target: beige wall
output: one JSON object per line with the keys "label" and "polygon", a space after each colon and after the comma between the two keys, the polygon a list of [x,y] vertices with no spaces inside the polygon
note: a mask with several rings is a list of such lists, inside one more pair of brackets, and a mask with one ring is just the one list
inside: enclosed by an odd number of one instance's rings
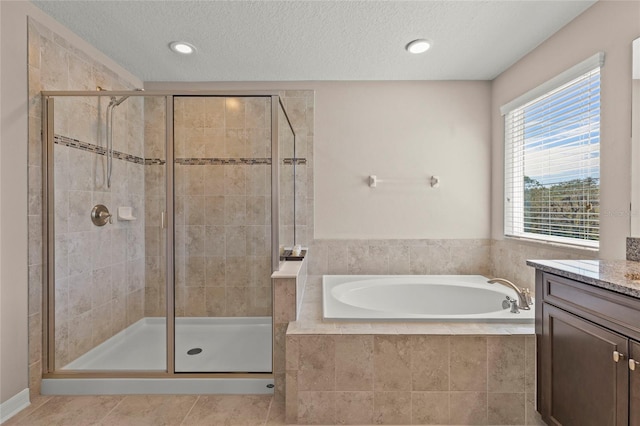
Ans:
{"label": "beige wall", "polygon": [[2,261],[2,269],[0,277],[0,291],[2,295],[0,310],[0,402],[4,402],[27,387],[28,380],[27,365],[27,211],[27,170],[25,166],[27,158],[27,53],[27,27],[25,6],[16,2],[0,2],[1,17],[0,28],[2,35],[0,67],[2,68],[0,86],[2,109],[0,151],[0,169],[2,173],[1,179],[0,195],[2,208],[0,212],[0,257]]}
{"label": "beige wall", "polygon": [[[489,106],[490,84],[486,82],[425,82],[346,82],[324,83],[318,92],[316,114],[317,122],[315,162],[315,238],[486,238],[489,234]],[[381,179],[405,179],[418,181],[406,183],[381,183],[375,190],[367,185],[367,177],[372,174]],[[427,183],[427,177],[437,174],[441,180],[440,188],[432,189]]]}
{"label": "beige wall", "polygon": [[[110,67],[131,84],[139,87],[142,83],[134,76],[42,12],[30,3],[22,1],[1,1],[0,6],[1,25],[0,76],[1,108],[2,114],[0,122],[0,169],[2,173],[0,193],[0,232],[2,236],[0,243],[0,257],[2,261],[2,269],[0,277],[0,290],[2,297],[0,335],[0,402],[4,402],[27,387],[29,373],[35,379],[41,373],[35,369],[28,371],[29,356],[27,347],[28,305],[28,274],[28,262],[27,231],[28,195],[27,153],[28,149],[27,16],[33,17],[58,33],[82,52]],[[31,297],[32,303],[39,304],[37,298]]]}
{"label": "beige wall", "polygon": [[[492,237],[497,240],[503,240],[503,119],[499,112],[499,107],[594,54],[601,51],[605,53],[605,63],[601,73],[601,207],[600,249],[599,257],[606,259],[625,259],[625,239],[629,234],[630,172],[630,152],[631,60],[631,43],[640,33],[640,2],[612,1],[600,1],[587,10],[494,80],[491,93],[492,129],[492,219],[491,223]],[[524,245],[512,242],[527,258],[529,251]],[[533,250],[541,245],[532,245]]]}

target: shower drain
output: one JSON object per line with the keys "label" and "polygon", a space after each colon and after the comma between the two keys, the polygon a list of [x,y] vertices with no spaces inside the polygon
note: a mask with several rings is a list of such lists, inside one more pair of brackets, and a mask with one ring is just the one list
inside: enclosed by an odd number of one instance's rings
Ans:
{"label": "shower drain", "polygon": [[193,348],[187,351],[188,356],[189,355],[196,355],[201,353],[202,351],[202,349],[200,348]]}

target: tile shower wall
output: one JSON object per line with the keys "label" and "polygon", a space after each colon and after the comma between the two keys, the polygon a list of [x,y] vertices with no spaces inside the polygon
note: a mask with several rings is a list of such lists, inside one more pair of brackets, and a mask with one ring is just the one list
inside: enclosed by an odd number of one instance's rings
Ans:
{"label": "tile shower wall", "polygon": [[[105,156],[57,143],[55,147],[56,169],[68,171],[56,176],[56,252],[58,259],[56,265],[57,337],[58,367],[107,338],[141,316],[144,284],[144,236],[142,222],[110,225],[99,229],[90,224],[89,214],[94,203],[104,202],[112,209],[118,205],[131,205],[139,212],[143,207],[143,166],[130,161],[114,160],[114,185],[111,191],[106,190],[104,183]],[[132,88],[126,81],[73,46],[61,37],[30,19],[28,36],[29,84],[29,352],[30,390],[37,395],[40,387],[42,348],[42,285],[43,271],[42,246],[42,202],[41,109],[40,90],[95,90],[97,85],[118,91]],[[100,144],[103,131],[95,120],[99,113],[104,113],[105,103],[82,102],[76,99],[57,102],[56,134],[94,145]],[[114,121],[114,148],[123,153],[142,157],[142,104],[131,99],[120,106]]]}
{"label": "tile shower wall", "polygon": [[271,168],[269,164],[271,155],[270,102],[268,98],[181,97],[174,100],[175,143],[176,265],[176,316],[271,316]]}

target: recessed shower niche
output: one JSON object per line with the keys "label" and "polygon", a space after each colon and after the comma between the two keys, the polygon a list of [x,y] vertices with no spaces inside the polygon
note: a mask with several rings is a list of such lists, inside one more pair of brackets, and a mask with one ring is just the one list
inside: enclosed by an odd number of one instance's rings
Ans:
{"label": "recessed shower niche", "polygon": [[278,269],[280,245],[294,245],[295,179],[295,136],[278,92],[225,93],[215,92],[181,93],[126,91],[98,91],[94,92],[43,92],[44,187],[46,211],[44,225],[47,270],[44,286],[46,304],[44,393],[63,378],[216,378],[249,380],[247,392],[272,392],[266,385],[272,383],[272,306],[271,273]]}

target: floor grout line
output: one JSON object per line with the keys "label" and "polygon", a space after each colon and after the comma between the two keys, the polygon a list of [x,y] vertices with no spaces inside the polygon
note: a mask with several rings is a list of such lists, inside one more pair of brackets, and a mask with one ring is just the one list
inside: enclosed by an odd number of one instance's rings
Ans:
{"label": "floor grout line", "polygon": [[266,426],[269,420],[271,412],[271,410],[273,406],[275,398],[275,396],[272,396],[270,400],[270,402],[267,412],[265,420],[263,424],[263,426]]}
{"label": "floor grout line", "polygon": [[180,421],[180,426],[182,426],[189,415],[195,406],[198,402],[201,396],[202,395],[197,395],[197,397],[188,411],[185,415],[181,422]]}
{"label": "floor grout line", "polygon": [[127,396],[128,395],[124,395],[112,409],[108,411],[106,415],[102,418],[100,420],[98,423],[100,423],[106,419],[120,404],[124,401]]}

